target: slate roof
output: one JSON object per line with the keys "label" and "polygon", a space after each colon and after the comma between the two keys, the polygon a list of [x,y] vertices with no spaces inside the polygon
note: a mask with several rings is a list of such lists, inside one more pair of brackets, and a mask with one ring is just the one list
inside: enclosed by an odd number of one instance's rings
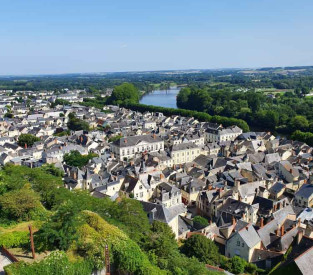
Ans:
{"label": "slate roof", "polygon": [[312,196],[313,192],[313,185],[309,184],[305,184],[303,185],[302,185],[300,189],[295,193],[295,196],[303,197],[307,199]]}
{"label": "slate roof", "polygon": [[160,204],[150,203],[151,202],[140,201],[140,202],[143,206],[145,212],[149,213],[154,212],[154,220],[157,220],[162,222],[169,223],[172,219],[181,214],[186,212],[186,207],[182,204],[173,206],[169,208],[167,208],[164,206]]}
{"label": "slate roof", "polygon": [[298,267],[302,273],[304,275],[310,275],[312,274],[313,266],[313,247],[308,250],[295,259],[295,262]]}
{"label": "slate roof", "polygon": [[140,135],[142,136],[132,136],[124,137],[114,142],[114,145],[116,145],[120,147],[125,147],[134,146],[142,141],[145,142],[150,143],[161,142],[164,140],[158,136],[144,135]]}
{"label": "slate roof", "polygon": [[249,225],[245,227],[238,231],[238,233],[247,245],[250,249],[251,248],[258,244],[261,240],[259,236],[254,228],[250,223]]}

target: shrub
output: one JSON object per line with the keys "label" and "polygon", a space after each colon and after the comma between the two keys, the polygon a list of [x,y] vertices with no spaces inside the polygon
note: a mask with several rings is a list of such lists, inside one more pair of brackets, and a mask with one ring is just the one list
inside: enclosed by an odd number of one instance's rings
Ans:
{"label": "shrub", "polygon": [[59,251],[55,251],[48,255],[44,260],[30,264],[23,262],[17,262],[7,266],[4,268],[7,275],[21,275],[38,274],[53,275],[57,274],[76,275],[88,275],[92,273],[92,268],[91,264],[86,261],[82,261],[70,262],[65,252]]}
{"label": "shrub", "polygon": [[3,246],[7,248],[16,247],[22,246],[29,243],[29,232],[27,231],[15,231],[13,232],[8,232],[0,234],[0,247]]}

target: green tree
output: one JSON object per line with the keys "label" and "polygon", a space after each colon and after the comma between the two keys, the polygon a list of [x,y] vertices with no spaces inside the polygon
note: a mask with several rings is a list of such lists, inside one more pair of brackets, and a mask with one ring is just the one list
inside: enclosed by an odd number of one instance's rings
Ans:
{"label": "green tree", "polygon": [[47,249],[54,249],[67,250],[73,242],[73,241],[78,239],[77,233],[77,229],[82,223],[80,213],[80,209],[76,207],[71,201],[68,201],[59,206],[55,214],[51,216],[49,220],[43,224],[41,228],[36,235],[36,241],[39,247],[44,250]]}
{"label": "green tree", "polygon": [[76,117],[75,114],[71,113],[69,115],[69,119],[67,125],[70,130],[75,131],[81,131],[79,130],[89,131],[89,124],[87,122]]}
{"label": "green tree", "polygon": [[177,106],[180,108],[188,108],[188,103],[189,97],[191,93],[191,92],[190,88],[182,88],[179,92],[177,96]]}
{"label": "green tree", "polygon": [[219,257],[218,248],[214,243],[214,242],[202,235],[197,234],[192,236],[186,240],[181,248],[182,253],[189,257],[195,257],[200,261],[205,263],[214,265],[219,263]]}
{"label": "green tree", "polygon": [[235,257],[231,258],[231,272],[233,272],[235,274],[240,274],[244,272],[246,264],[246,261],[243,259],[237,256],[233,256]]}
{"label": "green tree", "polygon": [[37,137],[31,134],[21,134],[18,139],[18,145],[22,147],[26,147],[27,146],[28,148],[33,146],[34,143],[41,140]]}
{"label": "green tree", "polygon": [[27,186],[23,188],[18,190],[14,190],[6,193],[0,197],[0,204],[2,215],[11,219],[16,220],[30,220],[32,212],[36,209],[41,207],[39,195],[34,192],[34,191]]}
{"label": "green tree", "polygon": [[294,117],[293,117],[290,122],[290,126],[294,131],[297,130],[307,130],[309,126],[309,123],[305,116],[298,115]]}
{"label": "green tree", "polygon": [[138,103],[139,101],[139,93],[137,89],[133,84],[128,83],[124,83],[120,85],[115,87],[109,99],[109,102],[113,104],[130,103]]}
{"label": "green tree", "polygon": [[123,229],[128,233],[129,237],[135,241],[140,244],[144,243],[147,236],[147,232],[149,232],[150,226],[149,221],[146,214],[143,209],[142,205],[139,201],[132,199],[124,198],[118,203],[118,207],[115,208],[112,213],[113,218],[119,221],[123,225]]}
{"label": "green tree", "polygon": [[170,227],[166,224],[158,221],[154,221],[152,224],[151,228],[151,232],[148,239],[147,240],[146,250],[154,253],[157,257],[162,258],[168,258],[168,255],[170,255],[174,253],[178,250],[178,246],[176,241],[175,239],[175,235]]}
{"label": "green tree", "polygon": [[92,153],[87,154],[89,155],[85,155],[79,154],[81,153],[76,150],[74,151],[69,152],[71,153],[66,153],[63,158],[64,161],[67,165],[81,168],[86,165],[88,164],[89,160],[93,158],[93,157],[97,157],[99,155]]}
{"label": "green tree", "polygon": [[64,172],[59,168],[55,167],[54,164],[44,164],[44,165],[40,167],[42,171],[43,170],[46,173],[48,173],[54,176],[58,177],[62,177],[64,176]]}

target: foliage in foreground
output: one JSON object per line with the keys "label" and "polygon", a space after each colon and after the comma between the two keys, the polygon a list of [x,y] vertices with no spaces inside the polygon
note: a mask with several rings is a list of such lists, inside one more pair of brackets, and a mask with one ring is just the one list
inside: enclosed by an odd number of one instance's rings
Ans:
{"label": "foliage in foreground", "polygon": [[[0,198],[13,191],[20,191],[27,188],[35,194],[39,208],[45,210],[45,215],[36,214],[34,218],[40,222],[40,229],[33,235],[37,252],[61,250],[67,253],[68,257],[64,257],[59,261],[50,261],[49,269],[45,262],[30,264],[21,263],[10,265],[7,269],[12,274],[86,274],[93,268],[100,269],[104,264],[104,250],[105,244],[109,244],[112,266],[118,270],[135,274],[184,274],[188,275],[197,274],[213,274],[195,258],[188,258],[179,251],[177,243],[171,229],[165,224],[156,222],[150,225],[146,214],[143,210],[141,203],[135,200],[125,198],[117,202],[113,202],[108,199],[98,199],[93,197],[86,191],[70,191],[62,187],[62,181],[60,177],[54,176],[50,173],[46,173],[47,169],[37,168],[31,169],[27,167],[6,165],[0,173]],[[22,237],[27,233],[21,233],[21,244],[17,239],[12,243],[12,247],[22,247],[29,251],[29,245]],[[64,272],[58,264],[63,260],[68,271]],[[7,223],[16,222],[7,216]],[[6,241],[12,240],[12,236],[8,237]],[[29,219],[24,215],[21,219]],[[76,272],[82,268],[82,273]],[[61,271],[66,273],[52,273]],[[28,213],[26,207],[24,214]]]}
{"label": "foliage in foreground", "polygon": [[28,264],[24,262],[18,262],[5,267],[6,274],[11,275],[27,275],[38,274],[53,275],[57,274],[76,275],[90,275],[92,272],[92,268],[91,264],[86,261],[79,260],[77,261],[71,262],[65,252],[61,251],[54,251],[48,256],[43,260],[39,262],[35,262],[31,264]]}

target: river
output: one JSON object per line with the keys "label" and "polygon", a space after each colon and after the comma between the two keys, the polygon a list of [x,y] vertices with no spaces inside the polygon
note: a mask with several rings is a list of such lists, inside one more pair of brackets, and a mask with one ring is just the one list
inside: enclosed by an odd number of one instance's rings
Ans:
{"label": "river", "polygon": [[155,90],[151,92],[146,94],[141,98],[140,103],[142,104],[158,106],[172,108],[177,108],[176,101],[176,97],[180,90],[180,88],[178,87],[172,87],[168,90]]}

